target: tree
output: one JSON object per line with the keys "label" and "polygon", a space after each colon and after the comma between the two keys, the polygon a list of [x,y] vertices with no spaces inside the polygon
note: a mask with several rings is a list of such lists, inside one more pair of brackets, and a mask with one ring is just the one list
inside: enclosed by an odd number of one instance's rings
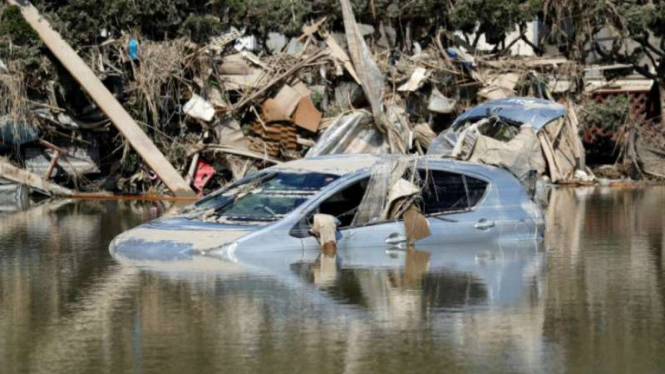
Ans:
{"label": "tree", "polygon": [[[635,70],[646,77],[658,81],[661,86],[665,87],[665,0],[600,0],[596,1],[580,0],[544,0],[542,10],[543,18],[551,30],[550,38],[557,43],[565,56],[583,64],[588,62],[591,54],[599,54],[602,63],[620,63],[632,65]],[[598,35],[602,30],[614,36],[610,42],[598,40]],[[643,63],[645,56],[654,70]]]}
{"label": "tree", "polygon": [[[526,26],[528,22],[533,20],[539,10],[541,5],[539,1],[531,0],[456,0],[450,12],[450,23],[452,28],[463,32],[470,50],[475,51],[481,36],[484,35],[487,42],[495,46],[495,51],[508,50],[517,40],[522,40],[529,44],[538,52],[539,48],[531,43],[526,36]],[[521,33],[515,40],[506,42],[506,35],[517,27]],[[474,40],[469,39],[471,34],[475,34]]]}
{"label": "tree", "polygon": [[[617,6],[621,11],[622,16],[612,26],[620,33],[621,37],[616,39],[610,50],[603,48],[598,42],[594,43],[594,49],[605,58],[619,62],[632,64],[636,71],[647,77],[658,81],[661,86],[665,86],[665,2],[657,1],[640,4],[621,2]],[[639,62],[646,56],[654,68],[654,72]],[[629,39],[639,44],[638,48],[625,48]]]}

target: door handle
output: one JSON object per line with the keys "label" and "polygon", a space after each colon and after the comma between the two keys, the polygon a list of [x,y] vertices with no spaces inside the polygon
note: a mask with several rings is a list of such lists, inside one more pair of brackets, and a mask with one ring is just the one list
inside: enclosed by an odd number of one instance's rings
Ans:
{"label": "door handle", "polygon": [[389,245],[397,245],[402,244],[407,242],[407,237],[403,235],[401,235],[397,233],[392,233],[386,238],[385,243]]}
{"label": "door handle", "polygon": [[489,220],[484,218],[482,219],[480,219],[474,226],[476,229],[481,230],[486,230],[491,228],[495,226],[495,222],[493,220]]}

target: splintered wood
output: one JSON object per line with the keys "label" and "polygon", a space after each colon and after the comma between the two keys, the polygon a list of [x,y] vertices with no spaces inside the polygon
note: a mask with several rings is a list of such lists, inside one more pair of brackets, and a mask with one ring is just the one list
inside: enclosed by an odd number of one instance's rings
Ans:
{"label": "splintered wood", "polygon": [[66,188],[61,187],[53,183],[48,182],[38,175],[22,169],[13,166],[10,162],[3,158],[0,158],[0,177],[20,184],[29,186],[35,189],[51,195],[62,196],[74,196],[75,192]]}

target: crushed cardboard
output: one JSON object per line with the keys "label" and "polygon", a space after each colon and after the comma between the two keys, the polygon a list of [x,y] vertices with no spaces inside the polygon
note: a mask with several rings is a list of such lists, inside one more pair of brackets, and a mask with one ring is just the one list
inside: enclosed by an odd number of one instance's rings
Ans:
{"label": "crushed cardboard", "polygon": [[279,121],[290,121],[294,112],[299,105],[301,94],[290,86],[288,85],[284,85],[277,95],[273,98],[268,100],[264,103],[263,110],[264,119],[267,123]]}
{"label": "crushed cardboard", "polygon": [[426,218],[415,205],[411,205],[405,212],[403,215],[403,219],[406,237],[410,245],[416,241],[424,239],[430,236],[431,232],[428,220]]}
{"label": "crushed cardboard", "polygon": [[301,97],[299,101],[293,117],[293,123],[297,126],[313,133],[318,132],[319,127],[323,114],[317,109],[309,98],[310,97]]}

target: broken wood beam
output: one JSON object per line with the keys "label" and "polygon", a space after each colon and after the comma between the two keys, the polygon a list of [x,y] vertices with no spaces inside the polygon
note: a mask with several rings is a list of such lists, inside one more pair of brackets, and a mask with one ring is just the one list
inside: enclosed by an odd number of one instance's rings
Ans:
{"label": "broken wood beam", "polygon": [[256,99],[256,98],[264,93],[277,83],[289,77],[305,66],[315,61],[323,56],[329,52],[325,50],[319,50],[307,58],[299,62],[283,73],[266,84],[261,88],[247,97],[244,98],[234,106],[233,110],[237,111],[244,107],[248,103]]}
{"label": "broken wood beam", "polygon": [[77,194],[76,192],[45,180],[40,176],[31,172],[21,169],[13,165],[6,159],[0,157],[0,177],[19,184],[25,185],[48,194],[58,196],[73,196]]}
{"label": "broken wood beam", "polygon": [[174,195],[180,197],[193,196],[194,192],[182,177],[168,161],[145,133],[88,66],[67,42],[50,25],[39,13],[37,9],[27,0],[6,0],[8,4],[18,6],[25,20],[37,33],[43,42],[78,82],[122,134],[141,157],[155,172]]}

